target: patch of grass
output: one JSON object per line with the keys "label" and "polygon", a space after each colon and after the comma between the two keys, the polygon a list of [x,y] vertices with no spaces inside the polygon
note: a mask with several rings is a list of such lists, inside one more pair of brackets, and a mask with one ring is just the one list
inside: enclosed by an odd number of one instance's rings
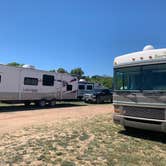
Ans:
{"label": "patch of grass", "polygon": [[5,163],[9,163],[21,165],[31,164],[36,161],[40,162],[41,165],[45,165],[49,164],[56,165],[68,166],[83,165],[98,165],[102,166],[111,165],[158,165],[165,166],[166,160],[166,143],[165,136],[151,132],[139,131],[141,132],[134,131],[130,133],[123,130],[121,126],[116,125],[112,123],[112,118],[111,114],[97,116],[92,119],[88,119],[77,122],[69,122],[57,125],[57,124],[48,125],[29,128],[24,131],[23,136],[20,130],[20,138],[18,132],[16,135],[12,134],[7,134],[3,135],[0,139],[0,161],[4,161]]}
{"label": "patch of grass", "polygon": [[57,153],[56,151],[56,155],[60,156],[63,155],[63,152],[58,151]]}
{"label": "patch of grass", "polygon": [[76,166],[74,162],[70,161],[63,161],[61,165],[62,166]]}
{"label": "patch of grass", "polygon": [[84,141],[88,139],[89,137],[89,135],[87,133],[83,132],[81,136],[78,138],[82,141]]}
{"label": "patch of grass", "polygon": [[12,104],[0,103],[0,107],[6,106],[10,106],[14,104]]}

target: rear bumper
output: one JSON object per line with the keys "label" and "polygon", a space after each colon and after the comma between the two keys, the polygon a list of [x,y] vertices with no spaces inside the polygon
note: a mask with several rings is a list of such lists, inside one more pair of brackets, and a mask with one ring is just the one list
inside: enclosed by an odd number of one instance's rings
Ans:
{"label": "rear bumper", "polygon": [[149,119],[133,117],[120,115],[116,113],[113,114],[113,119],[114,123],[117,123],[123,126],[125,126],[141,129],[150,130],[154,131],[165,132],[166,134],[166,120],[161,120]]}

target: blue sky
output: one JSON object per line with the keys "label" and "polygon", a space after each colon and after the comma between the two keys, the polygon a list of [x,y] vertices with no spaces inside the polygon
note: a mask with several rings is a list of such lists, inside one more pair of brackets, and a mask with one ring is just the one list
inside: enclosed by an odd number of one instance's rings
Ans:
{"label": "blue sky", "polygon": [[112,75],[112,66],[114,57],[126,53],[140,50],[145,46],[143,45],[151,44],[158,48],[166,47],[166,23],[165,19],[166,15],[166,0],[0,0],[0,63],[6,63],[14,61],[21,63],[30,64],[34,65],[38,68],[46,70],[63,67],[69,71],[76,67],[80,67],[84,70],[86,75]]}

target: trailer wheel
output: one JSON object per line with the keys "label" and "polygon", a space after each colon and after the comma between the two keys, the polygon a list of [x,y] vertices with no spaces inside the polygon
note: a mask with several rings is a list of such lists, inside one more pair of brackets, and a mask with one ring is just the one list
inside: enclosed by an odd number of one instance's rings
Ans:
{"label": "trailer wheel", "polygon": [[46,105],[46,101],[45,100],[41,100],[38,102],[38,106],[43,107],[47,106]]}
{"label": "trailer wheel", "polygon": [[49,106],[54,107],[56,104],[56,100],[52,100],[49,102]]}
{"label": "trailer wheel", "polygon": [[83,97],[79,96],[78,99],[80,101],[82,101]]}
{"label": "trailer wheel", "polygon": [[24,105],[27,106],[25,107],[30,106],[31,102],[24,102]]}

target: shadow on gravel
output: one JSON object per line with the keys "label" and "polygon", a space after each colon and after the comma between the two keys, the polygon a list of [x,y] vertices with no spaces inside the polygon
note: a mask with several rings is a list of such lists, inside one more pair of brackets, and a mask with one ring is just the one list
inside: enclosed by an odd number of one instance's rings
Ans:
{"label": "shadow on gravel", "polygon": [[166,135],[165,133],[150,131],[138,129],[130,129],[132,130],[127,131],[129,130],[123,130],[118,133],[132,137],[139,138],[152,141],[163,143],[166,143]]}
{"label": "shadow on gravel", "polygon": [[59,103],[55,105],[57,106],[53,107],[47,106],[43,107],[35,106],[36,105],[31,105],[27,107],[23,105],[14,105],[4,106],[0,106],[0,113],[9,112],[15,112],[22,111],[26,111],[35,110],[33,111],[37,110],[48,109],[58,108],[73,107],[87,106],[88,105],[83,103],[79,103],[75,102],[77,103]]}

